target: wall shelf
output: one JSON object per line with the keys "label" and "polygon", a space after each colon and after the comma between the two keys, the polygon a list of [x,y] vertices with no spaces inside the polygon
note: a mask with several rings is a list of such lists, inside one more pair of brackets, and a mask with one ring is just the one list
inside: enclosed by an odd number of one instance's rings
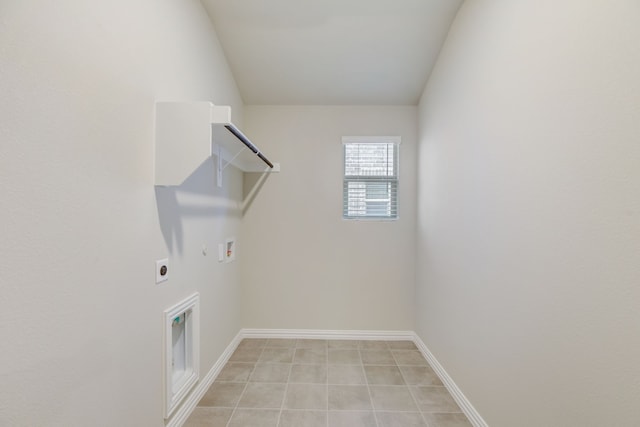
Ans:
{"label": "wall shelf", "polygon": [[279,164],[271,162],[241,131],[231,120],[231,106],[216,106],[209,102],[157,102],[156,108],[155,165],[155,184],[164,186],[179,185],[206,160],[215,155],[218,159],[217,165],[218,185],[221,185],[222,171],[230,164],[245,172],[279,172]]}

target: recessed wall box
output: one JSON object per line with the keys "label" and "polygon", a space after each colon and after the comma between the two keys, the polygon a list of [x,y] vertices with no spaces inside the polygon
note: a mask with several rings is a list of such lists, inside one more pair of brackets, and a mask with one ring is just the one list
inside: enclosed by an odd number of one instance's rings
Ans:
{"label": "recessed wall box", "polygon": [[227,262],[231,262],[235,260],[236,254],[236,241],[235,237],[232,237],[225,240],[224,251],[225,249],[224,257],[225,255],[225,261]]}
{"label": "recessed wall box", "polygon": [[164,326],[165,334],[164,357],[164,418],[168,418],[199,379],[199,294],[197,293],[164,311]]}

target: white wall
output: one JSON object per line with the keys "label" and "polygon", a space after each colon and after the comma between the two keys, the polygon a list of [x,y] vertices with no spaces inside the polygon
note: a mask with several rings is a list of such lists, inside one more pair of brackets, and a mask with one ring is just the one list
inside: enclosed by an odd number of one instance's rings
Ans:
{"label": "white wall", "polygon": [[[380,330],[413,330],[415,203],[415,144],[417,128],[417,109],[413,107],[286,107],[252,106],[245,109],[246,132],[273,160],[281,163],[282,172],[268,176],[263,186],[246,209],[238,252],[245,266],[242,271],[243,295],[243,326],[254,328],[363,329]],[[399,220],[387,222],[347,221],[342,219],[342,187],[343,165],[342,140],[343,135],[400,135],[402,139],[400,154]]]}
{"label": "white wall", "polygon": [[640,101],[640,4],[635,1],[547,1],[525,2],[478,0],[466,2],[459,12],[424,93],[420,104],[418,244],[418,331],[422,339],[491,426],[640,426],[640,363]]}
{"label": "white wall", "polygon": [[[198,290],[201,294],[202,332],[201,370],[205,375],[240,328],[237,264],[218,265],[214,257],[200,254],[203,242],[213,249],[218,241],[238,232],[242,183],[240,173],[229,170],[224,189],[215,188],[212,163],[201,167],[178,189],[153,189],[154,104],[156,100],[204,100],[233,105],[240,118],[242,103],[209,20],[199,2],[160,0],[89,2],[68,0],[47,2],[0,1],[0,230],[0,338],[0,426],[162,426],[162,310]],[[155,259],[170,256],[170,282],[156,287],[154,273]]]}

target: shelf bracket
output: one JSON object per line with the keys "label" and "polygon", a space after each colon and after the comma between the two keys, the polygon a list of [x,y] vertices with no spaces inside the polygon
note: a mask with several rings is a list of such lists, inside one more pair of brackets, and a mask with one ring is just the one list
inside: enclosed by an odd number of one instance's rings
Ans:
{"label": "shelf bracket", "polygon": [[223,148],[218,144],[214,144],[214,153],[217,158],[217,165],[216,169],[217,175],[217,179],[216,179],[218,187],[222,187],[223,175],[223,171],[239,156],[248,148],[246,147],[242,147],[229,161],[225,162],[224,161],[222,153]]}
{"label": "shelf bracket", "polygon": [[233,162],[241,153],[247,149],[247,147],[242,147],[238,153],[222,167],[222,170],[225,170],[229,165],[229,164],[233,163]]}

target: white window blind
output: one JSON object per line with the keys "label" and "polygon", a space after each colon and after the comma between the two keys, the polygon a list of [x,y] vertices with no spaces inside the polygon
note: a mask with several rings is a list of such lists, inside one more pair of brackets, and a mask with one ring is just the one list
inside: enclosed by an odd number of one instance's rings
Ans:
{"label": "white window blind", "polygon": [[343,219],[396,219],[398,215],[398,153],[400,137],[343,137],[344,155],[343,212]]}

